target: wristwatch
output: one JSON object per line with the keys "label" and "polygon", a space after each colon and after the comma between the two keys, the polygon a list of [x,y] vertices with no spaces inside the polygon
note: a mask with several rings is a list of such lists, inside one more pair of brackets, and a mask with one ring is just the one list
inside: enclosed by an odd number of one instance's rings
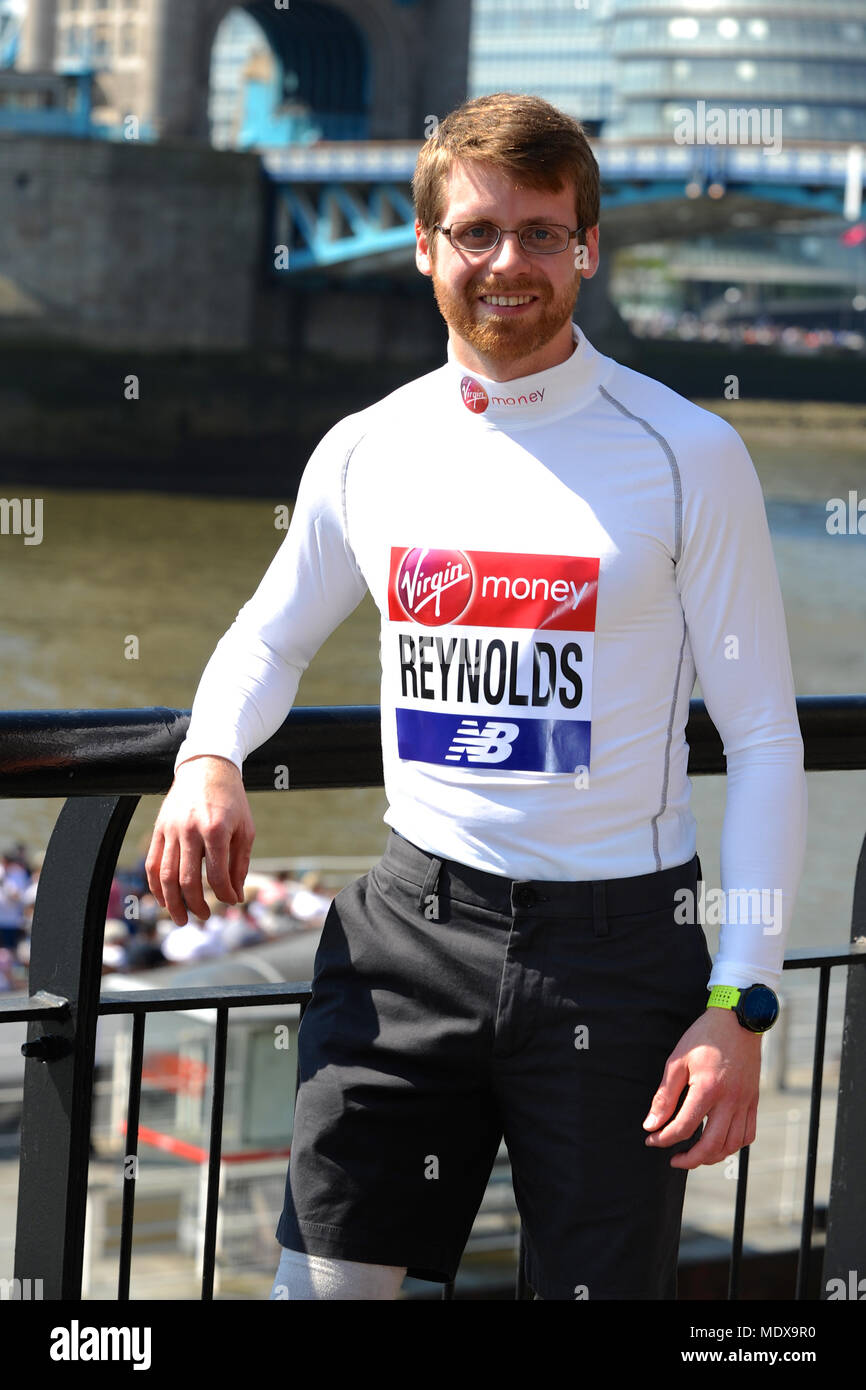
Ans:
{"label": "wristwatch", "polygon": [[773,990],[762,984],[755,984],[743,989],[734,986],[716,985],[710,990],[707,1007],[717,1007],[733,1010],[740,1024],[750,1032],[760,1034],[767,1032],[777,1020],[780,1008],[778,997]]}

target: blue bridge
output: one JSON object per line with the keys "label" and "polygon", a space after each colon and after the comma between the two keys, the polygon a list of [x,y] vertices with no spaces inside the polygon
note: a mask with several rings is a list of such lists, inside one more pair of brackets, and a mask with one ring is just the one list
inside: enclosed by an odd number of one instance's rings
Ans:
{"label": "blue bridge", "polygon": [[[675,239],[736,226],[759,226],[775,223],[783,212],[787,219],[842,216],[853,184],[860,195],[865,171],[859,150],[841,146],[790,143],[777,152],[759,145],[679,145],[672,142],[622,143],[592,140],[602,179],[602,234],[607,247],[645,241],[655,233],[661,239]],[[273,193],[273,236],[276,273],[294,275],[353,264],[353,270],[409,262],[414,248],[414,215],[410,186],[420,142],[327,142],[262,151],[262,163]]]}

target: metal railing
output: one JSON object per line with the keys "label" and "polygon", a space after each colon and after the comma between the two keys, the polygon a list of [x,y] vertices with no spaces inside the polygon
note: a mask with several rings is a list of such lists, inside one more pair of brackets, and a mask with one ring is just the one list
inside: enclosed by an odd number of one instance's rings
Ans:
{"label": "metal railing", "polygon": [[[15,1280],[40,1280],[45,1299],[81,1298],[96,1027],[99,1015],[129,1013],[134,1021],[127,1113],[126,1157],[137,1155],[145,1018],[148,1013],[214,1005],[217,1010],[201,1298],[213,1297],[228,1010],[270,1004],[306,1006],[310,982],[137,991],[99,997],[104,928],[109,892],[124,836],[142,794],[167,792],[172,780],[174,757],[188,725],[189,711],[153,708],[124,710],[26,711],[0,714],[0,787],[5,798],[65,797],[41,870],[32,923],[29,995],[0,998],[0,1021],[27,1021],[15,1262]],[[274,790],[274,766],[291,766],[293,789],[366,787],[382,785],[379,712],[376,706],[294,710],[280,730],[244,762],[244,782],[248,791]],[[823,1277],[847,1279],[866,1246],[866,1197],[860,1175],[866,1168],[866,1073],[858,1061],[866,1052],[866,970],[848,969],[835,1140]],[[818,969],[819,987],[796,1299],[805,1298],[812,1238],[817,1147],[830,970],[866,962],[866,836],[854,880],[851,942],[843,946],[788,951],[785,970]],[[807,770],[860,770],[866,768],[866,696],[819,696],[797,699]],[[701,700],[690,701],[688,775],[725,773],[723,746]],[[729,1280],[729,1299],[740,1295],[749,1149],[740,1151]],[[117,1298],[128,1299],[135,1195],[134,1175],[124,1184]],[[530,1298],[521,1239],[515,1297]],[[453,1298],[454,1286],[446,1284],[442,1297]]]}

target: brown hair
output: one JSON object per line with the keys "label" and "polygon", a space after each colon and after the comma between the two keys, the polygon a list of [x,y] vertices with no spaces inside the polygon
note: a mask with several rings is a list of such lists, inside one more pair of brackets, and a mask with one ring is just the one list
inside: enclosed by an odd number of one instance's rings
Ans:
{"label": "brown hair", "polygon": [[426,141],[419,154],[412,182],[416,216],[429,237],[443,215],[448,177],[454,161],[479,161],[514,175],[517,182],[532,189],[557,192],[570,181],[574,184],[577,226],[594,227],[599,221],[599,167],[580,123],[538,96],[501,92],[468,100],[449,114]]}

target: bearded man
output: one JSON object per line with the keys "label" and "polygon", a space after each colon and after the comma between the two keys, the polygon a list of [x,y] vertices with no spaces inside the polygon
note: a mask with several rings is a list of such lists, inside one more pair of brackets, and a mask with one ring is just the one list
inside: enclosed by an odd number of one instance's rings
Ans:
{"label": "bearded man", "polygon": [[[421,150],[414,180],[417,268],[430,279],[449,334],[446,363],[332,427],[308,462],[290,529],[259,587],[220,642],[203,675],[146,863],[151,890],[177,922],[206,915],[200,866],[222,902],[240,901],[254,832],[242,779],[242,760],[282,725],[313,653],[369,590],[381,613],[383,763],[390,837],[378,865],[336,897],[322,931],[311,1000],[299,1031],[299,1086],[285,1204],[277,1233],[283,1249],[272,1298],[396,1299],[404,1276],[452,1280],[503,1137],[510,1157],[531,1288],[539,1299],[673,1299],[687,1171],[721,1161],[755,1139],[762,1035],[775,1019],[784,944],[805,854],[806,786],[784,614],[760,487],[743,440],[724,420],[597,351],[571,319],[583,277],[595,274],[599,256],[599,168],[579,124],[537,97],[495,93],[452,111]],[[727,753],[727,799],[721,846],[722,889],[731,905],[713,963],[695,909],[700,875],[687,769],[686,723],[696,676]],[[778,910],[765,921],[766,892]]]}

